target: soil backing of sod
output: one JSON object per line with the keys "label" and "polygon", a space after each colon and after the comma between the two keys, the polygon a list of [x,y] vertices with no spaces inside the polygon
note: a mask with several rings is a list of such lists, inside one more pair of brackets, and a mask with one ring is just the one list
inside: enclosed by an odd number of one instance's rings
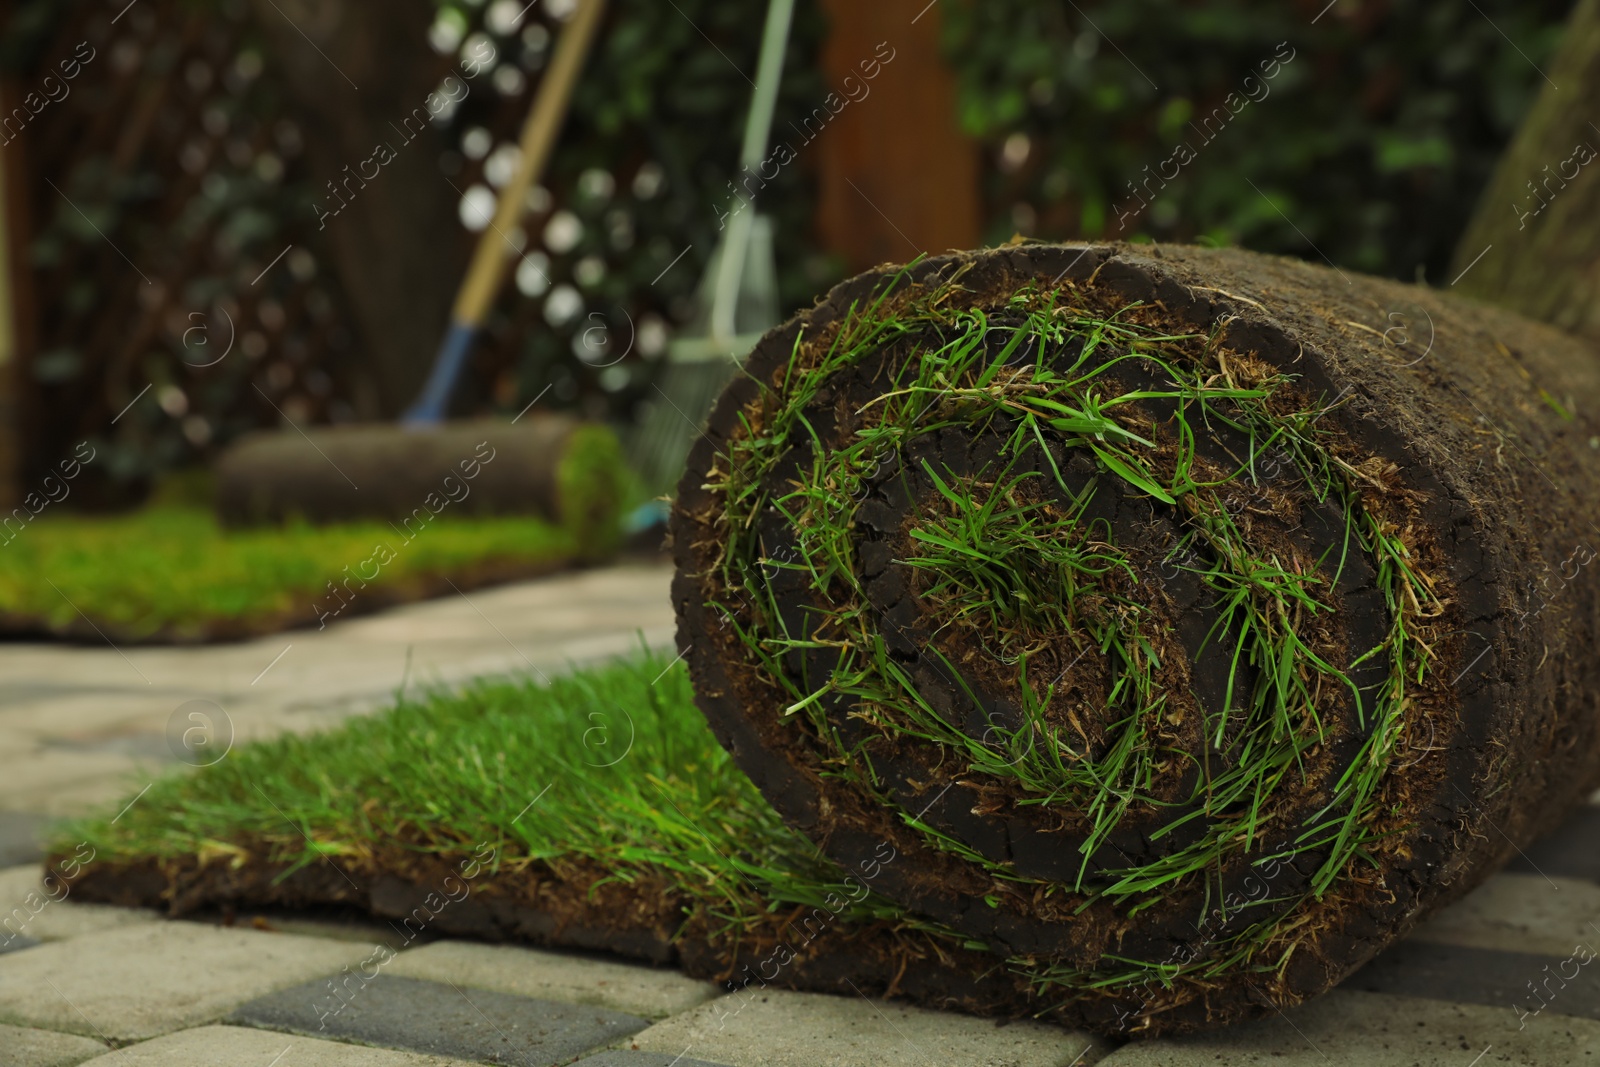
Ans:
{"label": "soil backing of sod", "polygon": [[1422,289],[1230,249],[1024,246],[938,258],[857,277],[759,343],[693,450],[674,514],[675,606],[699,705],[722,742],[781,816],[847,870],[888,846],[900,857],[873,885],[909,915],[960,932],[1077,996],[1064,1015],[1098,1031],[1177,1032],[1257,1016],[1328,989],[1549,826],[1600,780],[1595,641],[1600,595],[1584,571],[1600,541],[1599,365],[1590,346],[1538,324]]}
{"label": "soil backing of sod", "polygon": [[1588,348],[1552,330],[1421,290],[1234,251],[1026,246],[944,258],[857,278],[765,340],[719,404],[679,494],[675,596],[688,669],[658,657],[523,686],[487,682],[314,734],[241,747],[215,766],[157,781],[135,806],[63,829],[56,866],[75,856],[73,894],[183,914],[214,907],[350,905],[413,929],[619,952],[727,981],[754,996],[765,985],[904,998],[983,1014],[1026,1015],[1125,1036],[1180,1032],[1268,1013],[1327,988],[1560,819],[1597,779],[1594,643],[1600,600],[1585,573],[1600,469],[1585,403],[1600,387]]}

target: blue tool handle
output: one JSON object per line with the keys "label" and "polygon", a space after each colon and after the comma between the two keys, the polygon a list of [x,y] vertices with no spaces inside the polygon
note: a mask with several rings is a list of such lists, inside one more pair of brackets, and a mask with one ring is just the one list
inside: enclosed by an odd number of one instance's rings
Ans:
{"label": "blue tool handle", "polygon": [[475,342],[478,332],[477,327],[469,323],[451,322],[437,354],[428,378],[419,396],[401,417],[402,424],[412,428],[439,424],[446,416],[450,399]]}

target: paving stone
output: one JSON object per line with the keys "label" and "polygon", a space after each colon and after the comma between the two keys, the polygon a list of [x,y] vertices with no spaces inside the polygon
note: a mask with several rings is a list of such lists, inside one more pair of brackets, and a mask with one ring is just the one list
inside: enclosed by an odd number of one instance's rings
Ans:
{"label": "paving stone", "polygon": [[567,1004],[416,979],[355,971],[336,988],[326,981],[311,982],[244,1004],[227,1017],[233,1023],[522,1067],[544,1067],[565,1062],[644,1030],[648,1021],[613,1009]]}
{"label": "paving stone", "polygon": [[69,892],[62,897],[62,883],[53,877],[46,886],[43,869],[35,864],[0,870],[0,952],[5,951],[9,940],[56,941],[135,924],[160,921],[155,912],[74,901]]}
{"label": "paving stone", "polygon": [[40,946],[0,958],[0,1020],[119,1041],[147,1038],[215,1020],[236,1006],[281,988],[357,966],[374,952],[373,947],[294,935],[219,928],[188,922],[148,922]]}
{"label": "paving stone", "polygon": [[603,1006],[652,1019],[662,1018],[688,1010],[718,996],[721,990],[712,983],[694,980],[675,971],[519,947],[445,940],[400,954],[386,969],[386,973],[565,1002]]}
{"label": "paving stone", "polygon": [[16,1027],[0,1024],[0,1064],[4,1067],[72,1067],[107,1051],[105,1044],[82,1037],[29,1028]]}
{"label": "paving stone", "polygon": [[1108,1045],[1084,1033],[1036,1023],[1014,1021],[999,1027],[995,1021],[910,1007],[889,1001],[770,990],[733,993],[657,1024],[634,1038],[632,1046],[669,1055],[683,1054],[736,1067],[1014,1067],[1084,1067],[1095,1062]]}
{"label": "paving stone", "polygon": [[681,1055],[674,1056],[663,1053],[656,1053],[633,1050],[610,1050],[577,1062],[571,1067],[727,1067],[727,1065],[715,1064]]}
{"label": "paving stone", "polygon": [[226,711],[238,742],[281,734],[325,729],[346,717],[389,705],[401,685],[455,685],[483,675],[557,674],[579,664],[636,651],[642,637],[652,648],[667,649],[674,633],[670,565],[624,563],[443,597],[375,614],[334,619],[324,630],[305,629],[244,641],[198,647],[101,647],[25,642],[0,642],[0,810],[28,810],[51,816],[84,814],[127,797],[130,773],[170,757],[164,739],[169,717],[189,699],[213,700]]}
{"label": "paving stone", "polygon": [[1529,952],[1566,957],[1581,943],[1600,949],[1600,885],[1569,878],[1541,876],[1537,874],[1503,873],[1492,876],[1479,888],[1416,928],[1407,938],[1517,952]]}
{"label": "paving stone", "polygon": [[18,951],[36,946],[42,943],[41,941],[15,933],[7,933],[0,936],[0,955]]}
{"label": "paving stone", "polygon": [[0,811],[0,868],[35,862],[43,858],[42,837],[49,820],[46,816],[34,813],[13,811]]}
{"label": "paving stone", "polygon": [[361,1046],[238,1027],[213,1025],[184,1031],[113,1051],[89,1062],[88,1067],[300,1067],[475,1067],[464,1061]]}
{"label": "paving stone", "polygon": [[1561,956],[1486,949],[1422,941],[1406,941],[1387,950],[1344,982],[1344,988],[1375,993],[1388,993],[1496,1007],[1509,1011],[1537,1011],[1545,1003],[1560,1013],[1600,1020],[1600,969],[1594,950],[1586,945]]}
{"label": "paving stone", "polygon": [[1101,1067],[1193,1067],[1267,1065],[1274,1067],[1326,1067],[1348,1064],[1364,1067],[1498,1067],[1551,1067],[1600,1062],[1600,1023],[1553,1015],[1531,1020],[1519,1031],[1517,1017],[1509,1007],[1488,1007],[1336,990],[1277,1015],[1212,1033],[1129,1043],[1099,1062]]}
{"label": "paving stone", "polygon": [[1511,860],[1507,867],[1511,872],[1540,874],[1554,878],[1565,877],[1600,883],[1600,804],[1591,803],[1581,808],[1570,817],[1553,833],[1526,847]]}

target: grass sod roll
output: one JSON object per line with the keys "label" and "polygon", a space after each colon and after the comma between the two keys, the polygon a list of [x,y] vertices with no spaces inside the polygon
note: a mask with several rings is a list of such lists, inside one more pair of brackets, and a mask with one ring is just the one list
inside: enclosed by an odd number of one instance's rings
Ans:
{"label": "grass sod roll", "polygon": [[591,558],[601,558],[615,548],[629,477],[619,442],[609,428],[558,414],[531,414],[518,424],[490,419],[446,423],[439,427],[411,430],[388,425],[358,425],[316,428],[306,436],[284,432],[262,433],[245,438],[218,461],[216,502],[219,518],[227,526],[278,523],[300,516],[316,524],[368,519],[425,522],[428,513],[448,508],[456,515],[534,515],[571,531]]}
{"label": "grass sod roll", "polygon": [[1589,345],[1518,317],[1421,289],[1240,251],[1028,245],[932,259],[857,277],[763,340],[715,408],[682,481],[673,520],[679,631],[700,706],[718,738],[782,817],[850,871],[893,849],[894,863],[873,865],[872,891],[1009,962],[1060,1020],[1108,1032],[1179,1032],[1265,1014],[1328,989],[1557,820],[1600,779],[1594,646],[1600,602],[1590,564],[1600,539],[1597,361]]}

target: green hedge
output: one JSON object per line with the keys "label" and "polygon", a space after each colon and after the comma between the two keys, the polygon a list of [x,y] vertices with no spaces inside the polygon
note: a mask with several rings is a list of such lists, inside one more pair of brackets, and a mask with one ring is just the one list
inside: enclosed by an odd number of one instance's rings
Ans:
{"label": "green hedge", "polygon": [[[1540,73],[1557,43],[1571,0],[1481,0],[1476,4],[1375,3],[1368,0],[1204,0],[989,1],[944,4],[947,52],[959,75],[961,121],[989,147],[990,242],[1004,239],[1017,229],[1047,237],[1102,236],[1230,244],[1330,261],[1342,267],[1399,277],[1446,281],[1448,258],[1495,160],[1543,81]],[[1156,174],[1151,205],[1119,231],[1118,215],[1137,201],[1128,187]],[[1192,162],[1167,165],[1164,189],[1159,173],[1185,140],[1194,150]],[[1202,131],[1192,125],[1221,105],[1228,119]],[[1276,61],[1275,77],[1265,81],[1261,64]]]}

